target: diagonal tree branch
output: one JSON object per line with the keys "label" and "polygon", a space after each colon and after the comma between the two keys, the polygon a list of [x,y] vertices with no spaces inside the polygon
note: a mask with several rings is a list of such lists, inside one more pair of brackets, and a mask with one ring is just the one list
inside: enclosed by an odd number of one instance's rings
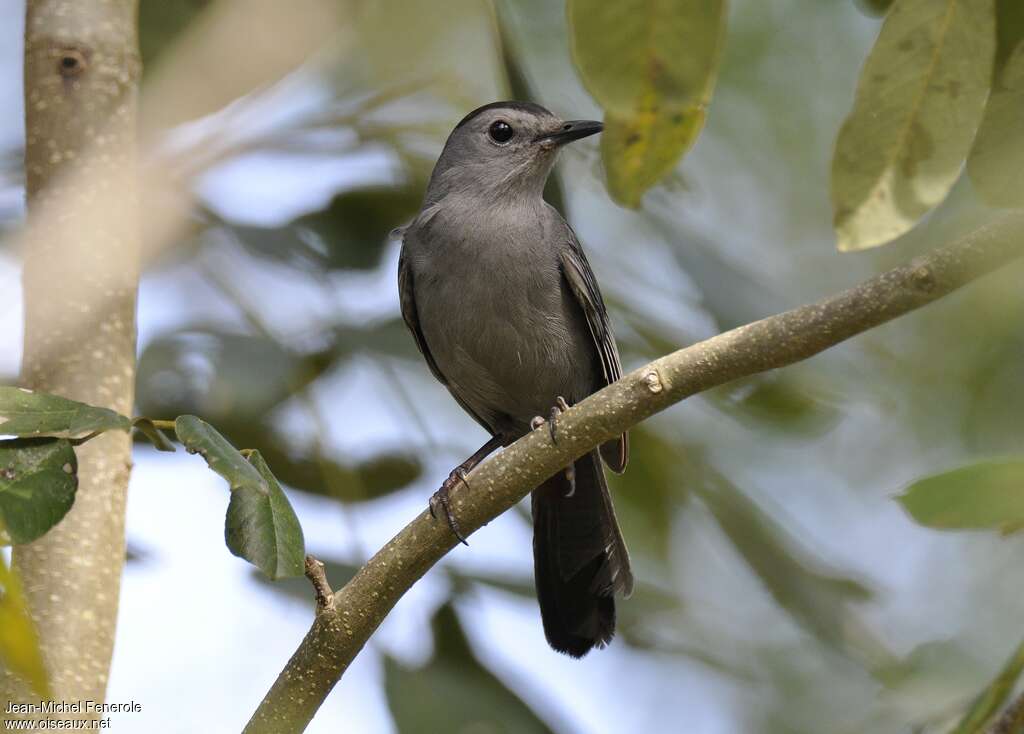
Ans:
{"label": "diagonal tree branch", "polygon": [[[1024,214],[1009,214],[955,242],[828,298],[738,328],[650,362],[560,415],[558,444],[553,444],[546,429],[532,432],[474,470],[468,477],[469,488],[460,485],[451,492],[452,505],[464,532],[471,533],[516,504],[537,485],[576,458],[654,414],[690,396],[743,377],[796,363],[854,336],[925,305],[1024,255]],[[383,547],[315,618],[313,625],[245,728],[247,734],[302,732],[335,684],[400,597],[457,543],[444,522],[435,522],[425,510]]]}

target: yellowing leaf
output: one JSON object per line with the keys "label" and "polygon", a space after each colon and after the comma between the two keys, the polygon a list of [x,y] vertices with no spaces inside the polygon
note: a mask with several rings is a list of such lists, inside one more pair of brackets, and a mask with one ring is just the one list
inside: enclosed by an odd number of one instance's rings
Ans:
{"label": "yellowing leaf", "polygon": [[704,100],[714,77],[718,61],[726,8],[724,0],[616,0],[570,0],[567,9],[572,32],[572,53],[585,86],[607,112],[626,117],[646,105],[648,96],[653,92],[662,105],[681,107],[692,106]]}
{"label": "yellowing leaf", "polygon": [[35,628],[27,609],[19,579],[13,568],[8,568],[4,557],[0,554],[0,661],[6,668],[26,681],[40,698],[48,699],[52,696],[39,648],[39,643]]}
{"label": "yellowing leaf", "polygon": [[832,202],[839,250],[861,250],[882,244],[910,230],[924,214],[945,198],[956,179],[980,123],[990,83],[995,45],[994,0],[895,0],[862,71],[853,108],[839,132],[832,168]]}
{"label": "yellowing leaf", "polygon": [[608,176],[609,190],[613,198],[629,207],[638,207],[644,192],[672,171],[680,157],[691,147],[699,133],[705,118],[704,110],[698,107],[674,111],[649,109],[623,119],[609,112],[605,119],[605,129],[602,135],[601,148]]}
{"label": "yellowing leaf", "polygon": [[704,121],[704,111],[711,94],[724,37],[726,0],[615,0],[570,0],[567,10],[572,34],[572,54],[585,86],[605,110],[607,120],[601,148],[611,195],[625,206],[637,207],[645,191],[669,174],[699,134]]}

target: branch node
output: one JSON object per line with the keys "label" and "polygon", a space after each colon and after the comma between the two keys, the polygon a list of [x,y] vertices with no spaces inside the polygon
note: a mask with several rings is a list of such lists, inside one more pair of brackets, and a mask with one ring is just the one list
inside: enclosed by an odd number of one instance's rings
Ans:
{"label": "branch node", "polygon": [[317,613],[318,615],[330,606],[333,600],[333,592],[327,580],[324,569],[325,567],[323,563],[310,554],[305,557],[305,575],[310,581],[313,586],[315,595]]}
{"label": "branch node", "polygon": [[652,393],[656,394],[661,392],[664,388],[661,378],[656,370],[653,370],[644,376],[644,382],[648,390]]}
{"label": "branch node", "polygon": [[928,293],[932,292],[936,286],[936,280],[931,268],[923,264],[915,268],[911,275],[913,287],[923,292]]}

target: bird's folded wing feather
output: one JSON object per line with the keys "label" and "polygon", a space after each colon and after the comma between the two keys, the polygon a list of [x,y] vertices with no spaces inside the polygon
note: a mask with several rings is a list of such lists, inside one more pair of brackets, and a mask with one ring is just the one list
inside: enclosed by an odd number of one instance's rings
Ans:
{"label": "bird's folded wing feather", "polygon": [[[581,246],[570,229],[568,235],[568,247],[563,247],[560,253],[562,271],[571,291],[584,313],[600,363],[605,386],[622,377],[622,369],[617,347],[606,308],[595,278]],[[617,472],[623,471],[628,460],[628,435],[624,434],[616,441],[611,441],[601,446],[601,454],[610,468]]]}

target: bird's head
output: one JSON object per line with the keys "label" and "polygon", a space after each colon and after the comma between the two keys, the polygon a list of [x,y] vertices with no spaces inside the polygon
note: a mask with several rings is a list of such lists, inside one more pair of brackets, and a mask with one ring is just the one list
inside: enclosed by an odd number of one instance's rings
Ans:
{"label": "bird's head", "polygon": [[454,128],[435,167],[428,189],[428,201],[436,201],[454,191],[481,194],[488,196],[540,196],[558,150],[565,144],[601,132],[601,122],[584,120],[564,121],[542,106],[525,102],[505,101],[488,104],[469,113]]}

